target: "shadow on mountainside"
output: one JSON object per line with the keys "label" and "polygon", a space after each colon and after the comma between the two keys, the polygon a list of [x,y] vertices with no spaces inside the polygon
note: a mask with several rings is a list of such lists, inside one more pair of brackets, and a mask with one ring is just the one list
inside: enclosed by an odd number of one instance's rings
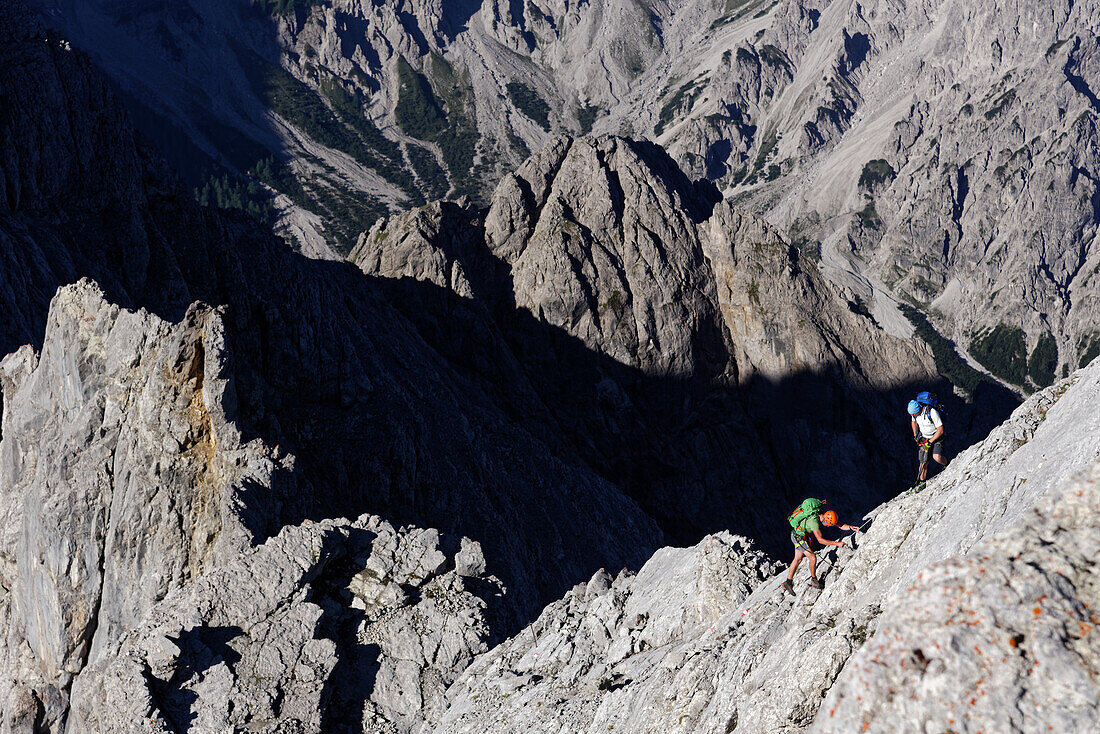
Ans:
{"label": "shadow on mountainside", "polygon": [[[276,476],[272,489],[246,487],[240,509],[256,543],[303,519],[376,513],[397,525],[415,523],[481,541],[490,565],[510,589],[511,631],[598,568],[639,567],[666,539],[685,544],[725,527],[753,538],[774,555],[787,556],[785,515],[804,496],[825,495],[845,516],[858,514],[908,486],[916,468],[904,403],[925,385],[901,385],[884,393],[849,384],[838,374],[796,374],[775,383],[760,380],[734,387],[715,384],[710,374],[675,377],[649,375],[614,361],[508,303],[489,277],[482,297],[467,300],[429,283],[367,277],[349,263],[312,260],[297,254],[245,217],[200,208],[171,181],[161,162],[136,143],[122,107],[81,55],[25,27],[0,46],[0,88],[23,104],[2,106],[1,121],[21,157],[0,161],[6,195],[0,203],[3,313],[0,351],[6,353],[25,342],[42,343],[48,304],[57,287],[86,276],[97,280],[111,301],[177,322],[195,299],[224,308],[226,352],[236,403],[225,407],[247,440],[257,438],[296,457],[295,470]],[[949,428],[967,423],[970,434],[949,433],[954,450],[979,437],[1013,407],[1002,395],[988,395],[973,422],[951,409]]]}
{"label": "shadow on mountainside", "polygon": [[196,679],[201,680],[206,671],[223,663],[231,669],[241,658],[241,654],[230,645],[235,641],[239,644],[244,630],[237,626],[221,627],[199,626],[192,629],[181,631],[177,639],[171,640],[180,650],[179,662],[170,679],[163,682],[150,675],[152,690],[158,701],[159,707],[177,731],[190,731],[199,713],[194,708],[200,696],[186,684]]}
{"label": "shadow on mountainside", "polygon": [[320,723],[322,732],[362,732],[366,702],[371,696],[380,667],[379,659],[381,650],[378,644],[361,644],[358,637],[359,626],[367,615],[351,606],[351,594],[348,588],[356,574],[362,570],[353,560],[356,553],[369,553],[376,533],[353,528],[344,544],[349,549],[346,556],[329,564],[319,578],[312,582],[310,600],[321,607],[322,613],[317,622],[317,636],[332,640],[335,644],[337,662],[326,680],[321,696]]}
{"label": "shadow on mountainside", "polygon": [[[797,374],[776,383],[760,380],[733,389],[700,379],[655,377],[616,362],[519,309],[502,330],[482,304],[425,282],[366,277],[349,263],[311,260],[291,252],[280,242],[251,232],[244,220],[232,221],[182,200],[152,197],[149,218],[164,235],[151,259],[172,258],[182,286],[145,288],[136,298],[110,278],[104,286],[109,299],[177,321],[193,299],[226,306],[227,354],[238,403],[236,421],[246,440],[258,438],[298,457],[293,477],[277,477],[275,493],[258,486],[241,497],[244,515],[257,542],[301,520],[373,512],[396,524],[417,523],[477,539],[528,615],[600,567],[639,566],[663,540],[645,529],[623,490],[677,543],[692,543],[705,533],[725,528],[754,538],[773,555],[786,555],[785,513],[806,495],[825,495],[845,513],[859,514],[906,487],[916,467],[904,403],[926,385],[902,385],[883,395],[845,384],[831,374]],[[74,276],[41,285],[43,295]]]}

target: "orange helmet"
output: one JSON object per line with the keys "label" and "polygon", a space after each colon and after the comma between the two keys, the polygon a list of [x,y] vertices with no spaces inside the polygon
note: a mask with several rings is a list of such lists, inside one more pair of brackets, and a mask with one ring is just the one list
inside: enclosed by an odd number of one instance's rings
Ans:
{"label": "orange helmet", "polygon": [[835,512],[831,510],[822,513],[821,518],[825,526],[830,527],[837,525],[837,516]]}

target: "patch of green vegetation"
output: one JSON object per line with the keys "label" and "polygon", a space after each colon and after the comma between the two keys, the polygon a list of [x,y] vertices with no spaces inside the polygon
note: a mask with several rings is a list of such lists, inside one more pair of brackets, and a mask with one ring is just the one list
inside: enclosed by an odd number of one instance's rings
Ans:
{"label": "patch of green vegetation", "polygon": [[437,89],[447,109],[448,127],[445,134],[437,139],[444,161],[450,172],[453,185],[458,194],[467,194],[477,198],[480,194],[480,182],[477,173],[473,168],[478,142],[480,138],[476,125],[473,90],[468,81],[457,73],[443,57],[433,53],[431,57],[432,73],[438,85]]}
{"label": "patch of green vegetation", "polygon": [[965,362],[956,350],[954,344],[939,333],[931,324],[925,315],[915,307],[905,304],[900,304],[900,310],[913,326],[916,336],[928,344],[931,349],[938,372],[967,393],[972,395],[977,387],[988,378]]}
{"label": "patch of green vegetation", "polygon": [[870,198],[864,208],[856,213],[862,227],[866,229],[874,229],[880,227],[883,223],[876,210],[873,198]]}
{"label": "patch of green vegetation", "polygon": [[701,91],[701,85],[704,80],[700,78],[683,84],[661,108],[658,122],[654,129],[656,135],[661,135],[666,127],[672,120],[676,112],[684,106],[690,107]]}
{"label": "patch of green vegetation", "polygon": [[1048,59],[1052,57],[1069,39],[1065,39],[1063,40],[1058,40],[1051,44],[1046,51],[1045,56]]}
{"label": "patch of green vegetation", "polygon": [[774,0],[770,4],[763,8],[753,15],[753,19],[758,19],[763,17],[767,15],[777,4],[779,0]]}
{"label": "patch of green vegetation", "polygon": [[426,148],[410,143],[406,148],[409,161],[421,182],[428,200],[436,200],[445,197],[450,188],[446,173],[433,152]]}
{"label": "patch of green vegetation", "polygon": [[355,245],[359,234],[369,230],[380,217],[386,216],[389,212],[383,204],[361,191],[354,191],[342,183],[325,182],[326,185],[314,186],[311,192],[315,203],[327,213],[332,229],[326,232],[338,251],[346,256]]}
{"label": "patch of green vegetation", "polygon": [[353,191],[343,183],[335,183],[322,177],[311,179],[306,186],[295,176],[288,165],[269,156],[258,161],[249,172],[249,175],[288,196],[299,207],[326,218],[332,228],[325,233],[327,238],[343,254],[350,252],[360,232],[368,230],[378,218],[389,213],[386,207],[380,202],[361,191]]}
{"label": "patch of green vegetation", "polygon": [[1083,335],[1078,339],[1078,352],[1080,356],[1078,362],[1078,367],[1084,367],[1091,363],[1098,356],[1100,356],[1100,332],[1093,332]]}
{"label": "patch of green vegetation", "polygon": [[867,190],[871,190],[878,185],[891,181],[895,178],[896,173],[890,164],[885,159],[876,159],[867,162],[864,167],[861,173],[858,184],[861,189]]}
{"label": "patch of green vegetation", "polygon": [[919,291],[933,298],[939,293],[939,287],[934,283],[928,279],[918,274],[914,274],[913,279],[914,284]]}
{"label": "patch of green vegetation", "polygon": [[1022,329],[1004,324],[999,324],[994,328],[975,335],[971,342],[970,353],[993,374],[1016,385],[1024,385],[1027,369],[1027,354],[1024,333]]}
{"label": "patch of green vegetation", "polygon": [[235,174],[224,173],[220,176],[211,175],[203,185],[194,189],[193,196],[201,206],[240,210],[267,226],[274,224],[277,215],[271,201],[271,194],[255,181]]}
{"label": "patch of green vegetation", "polygon": [[436,141],[447,128],[446,117],[426,77],[415,70],[402,56],[397,59],[398,80],[399,84],[398,99],[395,109],[395,119],[399,127],[408,135],[425,141]]}
{"label": "patch of green vegetation", "polygon": [[314,91],[281,68],[270,64],[262,64],[260,84],[262,98],[274,112],[315,141],[333,149],[344,150],[353,148],[357,141],[339,122]]}
{"label": "patch of green vegetation", "polygon": [[1028,361],[1028,372],[1033,383],[1040,388],[1053,384],[1056,376],[1055,371],[1058,361],[1058,352],[1056,340],[1050,332],[1044,332],[1039,338],[1035,347]]}
{"label": "patch of green vegetation", "polygon": [[773,173],[772,168],[777,168],[774,166],[768,167],[768,161],[778,146],[778,136],[774,127],[765,134],[751,168],[753,174],[746,178],[745,183],[752,184],[762,179],[775,180],[767,177]]}
{"label": "patch of green vegetation", "polygon": [[513,81],[506,84],[508,95],[515,107],[532,120],[536,122],[547,132],[551,129],[549,118],[550,107],[533,89],[522,83]]}
{"label": "patch of green vegetation", "polygon": [[403,58],[398,59],[399,90],[395,118],[403,131],[413,137],[438,144],[456,194],[479,194],[479,185],[472,171],[479,137],[474,121],[473,94],[469,85],[442,56],[433,53],[429,60],[434,87],[425,75],[418,72]]}
{"label": "patch of green vegetation", "polygon": [[368,165],[379,173],[382,177],[400,187],[410,196],[411,202],[414,206],[421,204],[423,200],[410,174],[404,167],[400,147],[397,143],[386,138],[376,126],[366,117],[362,103],[357,93],[349,92],[334,78],[325,78],[320,85],[321,95],[327,100],[342,122],[352,128],[360,137],[367,147],[358,153],[369,161]]}
{"label": "patch of green vegetation", "polygon": [[401,155],[399,145],[383,136],[376,126],[366,117],[363,104],[357,92],[347,91],[336,78],[328,77],[321,82],[319,87],[322,97],[326,100],[341,119],[359,133],[372,148],[385,157],[392,159],[399,159]]}
{"label": "patch of green vegetation", "polygon": [[284,194],[300,207],[315,211],[305,190],[287,164],[269,156],[257,161],[249,171],[249,175],[261,182]]}
{"label": "patch of green vegetation", "polygon": [[801,236],[794,239],[792,243],[796,250],[800,261],[807,261],[815,265],[820,262],[821,253],[820,251],[821,247],[820,243],[817,239],[804,236]]}
{"label": "patch of green vegetation", "polygon": [[1016,91],[1014,87],[1004,93],[994,101],[992,108],[984,113],[985,119],[990,120],[997,116],[1016,99]]}
{"label": "patch of green vegetation", "polygon": [[522,157],[526,158],[530,157],[531,152],[525,141],[517,135],[513,129],[509,126],[506,130],[509,142],[513,149],[517,151]]}
{"label": "patch of green vegetation", "polygon": [[859,294],[854,294],[854,297],[852,301],[847,302],[848,309],[853,313],[869,319],[877,326],[878,322],[871,313],[863,299]]}
{"label": "patch of green vegetation", "polygon": [[[386,155],[395,153],[394,144],[383,137],[366,118],[352,95],[331,80],[323,88],[323,93],[347,124],[336,116],[317,93],[282,69],[270,64],[262,64],[254,71],[264,100],[275,113],[313,140],[329,148],[345,153],[362,165],[376,170],[389,180],[405,189],[415,202],[422,200],[409,175],[398,162]],[[381,148],[376,150],[365,143],[364,138]]]}
{"label": "patch of green vegetation", "polygon": [[591,132],[594,122],[599,116],[602,111],[601,107],[594,105],[586,105],[578,109],[576,117],[581,129],[581,133],[586,135]]}
{"label": "patch of green vegetation", "polygon": [[790,69],[790,64],[786,56],[777,46],[766,44],[760,48],[760,57],[765,63],[774,68],[788,70]]}
{"label": "patch of green vegetation", "polygon": [[730,23],[745,15],[751,8],[756,0],[726,0],[725,7],[721,16],[711,23],[709,30],[714,30]]}
{"label": "patch of green vegetation", "polygon": [[969,116],[973,116],[973,106],[970,103],[964,104],[960,110],[960,113]]}
{"label": "patch of green vegetation", "polygon": [[[620,53],[622,66],[627,71],[631,78],[637,78],[645,69],[645,65],[644,60],[640,52],[633,45],[626,45]],[[652,32],[651,27],[646,29],[651,36]]]}
{"label": "patch of green vegetation", "polygon": [[528,1],[526,4],[526,17],[533,21],[547,23],[549,22],[549,18],[536,6],[532,2]]}

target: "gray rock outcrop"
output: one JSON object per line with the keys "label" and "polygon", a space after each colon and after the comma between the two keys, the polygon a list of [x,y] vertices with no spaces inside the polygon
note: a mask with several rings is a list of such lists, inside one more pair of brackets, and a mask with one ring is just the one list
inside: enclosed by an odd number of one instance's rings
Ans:
{"label": "gray rock outcrop", "polygon": [[[277,536],[222,565],[153,607],[139,625],[121,639],[119,653],[87,668],[76,685],[66,731],[191,731],[262,730],[329,731],[341,728],[358,731],[407,731],[436,705],[444,689],[475,654],[486,651],[493,636],[484,598],[502,593],[498,580],[460,567],[455,556],[441,551],[439,532],[412,528],[396,529],[376,516],[363,516],[356,521],[332,520],[286,528]],[[475,544],[463,540],[461,555],[477,556]]]}
{"label": "gray rock outcrop", "polygon": [[832,689],[813,728],[817,731],[898,731],[900,721],[909,732],[938,728],[967,732],[988,731],[1087,731],[1100,727],[1100,646],[1096,554],[1100,540],[1094,511],[1100,499],[1100,464],[1096,464],[1059,492],[1051,494],[1019,520],[1019,529],[1013,528],[975,546],[968,554],[929,566],[878,621],[879,632],[852,658],[842,680]]}
{"label": "gray rock outcrop", "polygon": [[13,623],[5,626],[5,647],[15,679],[40,680],[46,689],[33,691],[46,708],[46,721],[61,715],[54,707],[88,660],[114,655],[122,633],[135,628],[148,609],[171,591],[201,577],[210,568],[236,556],[254,541],[238,502],[252,484],[272,487],[271,503],[279,503],[280,484],[272,478],[288,467],[260,441],[245,441],[224,410],[236,402],[227,374],[224,325],[218,312],[198,306],[190,310],[180,324],[167,324],[149,312],[128,312],[106,302],[100,289],[87,280],[58,292],[48,319],[44,350],[36,355],[28,346],[3,360],[3,437],[0,460],[4,478],[0,498],[5,525],[0,557],[5,565],[5,605],[9,605]]}
{"label": "gray rock outcrop", "polygon": [[[921,493],[900,495],[871,513],[853,548],[829,549],[820,567],[826,586],[820,593],[808,587],[801,568],[793,598],[779,590],[780,577],[726,592],[711,616],[667,614],[669,608],[701,608],[709,597],[699,580],[714,548],[731,549],[729,538],[713,537],[691,550],[663,549],[633,578],[595,579],[545,610],[537,623],[478,659],[447,693],[447,710],[423,729],[439,732],[673,731],[861,731],[925,731],[928,726],[967,731],[1059,727],[1088,730],[1097,724],[1095,672],[1099,661],[1092,608],[1096,591],[1092,555],[1099,534],[1092,513],[1098,492],[1100,365],[1096,365],[1031,398],[987,440],[963,452]],[[745,564],[745,555],[724,550],[722,568],[735,575],[767,572],[767,564]],[[624,609],[665,610],[652,616],[624,614]]]}
{"label": "gray rock outcrop", "polygon": [[[778,553],[786,544],[771,520],[801,501],[806,486],[821,487],[834,500],[870,507],[910,471],[904,433],[886,434],[871,427],[891,424],[912,386],[931,381],[935,368],[922,346],[886,335],[869,316],[835,293],[767,223],[724,202],[710,185],[691,183],[665,153],[651,144],[611,137],[559,138],[551,142],[498,185],[487,211],[440,203],[384,220],[362,235],[350,259],[370,276],[433,285],[418,297],[392,298],[432,345],[516,394],[523,413],[547,414],[592,468],[622,486],[674,538],[687,542],[727,525]],[[834,421],[812,407],[825,401],[838,407],[844,418]],[[473,344],[492,359],[465,355]],[[446,313],[453,327],[444,330],[438,311]]]}
{"label": "gray rock outcrop", "polygon": [[[294,150],[293,164],[332,240],[353,210],[341,193],[346,186],[398,209],[453,192],[485,198],[530,152],[539,150],[558,134],[594,131],[659,141],[692,177],[708,177],[810,252],[820,250],[822,270],[832,282],[857,294],[880,322],[902,336],[912,332],[897,304],[915,300],[945,334],[965,348],[979,344],[999,324],[1015,328],[1009,346],[1023,355],[1007,368],[988,350],[973,350],[1001,378],[1029,387],[1042,386],[1094,356],[1100,345],[1096,304],[1096,126],[1100,69],[1094,39],[1100,21],[1092,4],[1060,0],[1042,5],[925,0],[901,5],[844,0],[620,2],[562,0],[368,3],[340,0],[280,14],[240,14],[213,0],[192,0],[187,10],[136,3],[38,3],[49,22],[92,50],[123,86],[182,129],[178,137],[235,160],[243,137],[270,151]],[[273,78],[328,125],[317,128],[271,100]],[[196,101],[199,90],[222,98],[222,105]],[[358,137],[373,153],[352,155]],[[233,134],[215,132],[210,113]],[[172,68],[172,74],[149,75],[150,68]]]}

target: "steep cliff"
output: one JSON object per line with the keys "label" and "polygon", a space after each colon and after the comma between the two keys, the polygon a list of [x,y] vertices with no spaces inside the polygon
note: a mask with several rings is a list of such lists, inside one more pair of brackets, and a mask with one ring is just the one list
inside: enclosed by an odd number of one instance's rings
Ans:
{"label": "steep cliff", "polygon": [[[320,237],[348,243],[387,207],[401,209],[449,194],[486,199],[498,181],[560,132],[601,132],[660,142],[691,177],[708,177],[819,260],[828,279],[857,293],[875,318],[898,335],[911,332],[897,305],[912,302],[998,378],[1030,389],[1046,385],[1094,356],[1100,347],[1097,325],[1096,90],[1100,85],[1094,8],[1065,0],[1043,4],[926,0],[914,3],[803,0],[533,1],[253,2],[245,8],[212,1],[83,3],[38,1],[45,19],[94,52],[142,108],[156,110],[155,132],[179,128],[179,137],[280,189],[317,214],[292,217],[297,232],[321,228]],[[281,166],[256,168],[255,160],[271,157]]]}
{"label": "steep cliff", "polygon": [[1099,724],[1096,675],[1100,663],[1094,553],[1100,534],[1093,511],[1100,494],[1100,421],[1100,366],[1094,365],[1030,399],[985,441],[962,453],[920,493],[902,495],[870,512],[851,548],[829,549],[821,566],[824,591],[809,588],[801,568],[793,598],[778,588],[782,575],[758,583],[753,580],[773,571],[739,540],[719,533],[688,549],[661,549],[635,574],[597,575],[545,610],[530,627],[475,661],[447,693],[446,711],[430,720],[422,731],[475,732],[627,731],[632,732],[913,731],[1090,730]]}
{"label": "steep cliff", "polygon": [[[782,552],[785,542],[772,520],[799,502],[806,487],[819,487],[833,497],[867,509],[907,481],[912,467],[906,433],[878,430],[897,423],[899,408],[915,385],[933,379],[929,355],[913,342],[892,337],[827,285],[768,224],[721,201],[711,186],[693,184],[657,146],[613,137],[553,140],[496,188],[488,211],[437,204],[383,221],[361,237],[350,259],[371,275],[429,283],[475,301],[469,321],[490,315],[507,352],[564,435],[591,467],[623,488],[675,538],[685,541],[724,527],[757,539],[768,551]],[[411,300],[399,306],[442,353],[461,354],[470,344],[466,333],[438,326],[437,305]],[[502,383],[499,358],[470,365]]]}
{"label": "steep cliff", "polygon": [[[18,672],[3,695],[27,704],[13,707],[55,731],[66,715],[71,684],[85,666],[113,653],[120,637],[159,600],[288,525],[372,511],[399,525],[413,522],[475,539],[510,593],[492,599],[495,634],[516,627],[528,613],[601,565],[637,565],[662,537],[652,521],[616,487],[590,470],[533,415],[519,419],[501,409],[491,380],[475,380],[423,341],[410,323],[386,301],[387,288],[348,265],[304,258],[244,220],[215,214],[188,201],[155,160],[135,148],[120,105],[84,56],[47,34],[16,7],[1,7],[4,97],[4,134],[12,143],[1,163],[6,194],[0,214],[0,241],[8,265],[0,271],[5,351],[32,342],[4,363],[2,470],[4,654]],[[86,274],[101,284],[68,285]]]}

